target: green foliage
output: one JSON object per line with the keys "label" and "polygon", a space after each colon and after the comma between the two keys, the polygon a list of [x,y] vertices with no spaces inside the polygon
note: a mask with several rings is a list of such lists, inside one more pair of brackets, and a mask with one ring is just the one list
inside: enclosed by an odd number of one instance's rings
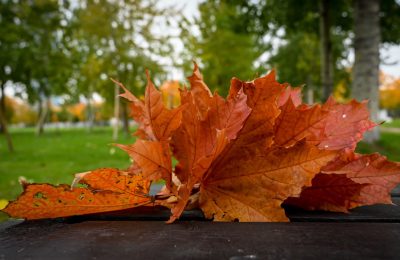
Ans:
{"label": "green foliage", "polygon": [[306,84],[307,87],[315,87],[320,85],[320,58],[319,41],[315,34],[298,33],[300,34],[294,34],[288,42],[279,48],[277,54],[272,57],[269,61],[273,67],[277,69],[278,77],[281,81],[285,81],[286,79],[290,79],[291,83],[295,86]]}
{"label": "green foliage", "polygon": [[[320,0],[301,1],[293,0],[279,1],[281,0],[262,0],[261,5],[262,11],[259,18],[264,26],[264,31],[269,30],[276,34],[279,29],[284,29],[286,34],[291,34],[306,33],[319,35],[319,17],[320,19],[319,8]],[[352,29],[351,1],[343,0],[338,0],[334,1],[329,1],[329,7],[331,14],[330,20],[331,24],[335,26],[334,34],[343,34]]]}
{"label": "green foliage", "polygon": [[[280,47],[275,55],[273,55],[269,61],[273,66],[278,68],[278,75],[281,80],[285,80],[290,79],[295,85],[304,84],[314,90],[314,93],[317,98],[321,95],[321,62],[320,19],[319,1],[298,1],[292,0],[286,1],[271,0],[263,2],[262,12],[259,17],[265,25],[265,30],[269,30],[275,36],[284,39],[285,43]],[[347,59],[350,46],[345,44],[345,39],[349,37],[352,24],[351,10],[350,1],[329,1],[331,30],[330,31],[332,43],[332,52],[334,68],[334,81],[335,85],[346,81],[349,77],[349,72],[344,65],[343,61]]]}
{"label": "green foliage", "polygon": [[151,33],[156,19],[162,16],[165,11],[158,8],[155,1],[145,1],[141,0],[131,1],[116,1],[103,0],[99,1],[79,1],[80,5],[75,11],[72,19],[74,56],[77,61],[74,76],[74,80],[77,84],[76,92],[90,98],[93,93],[97,92],[107,99],[107,104],[111,105],[114,101],[114,85],[108,78],[112,77],[123,82],[135,93],[143,92],[140,88],[144,87],[146,68],[156,75],[162,74],[163,69],[155,59],[160,56],[165,55],[171,50],[166,37],[156,37]]}
{"label": "green foliage", "polygon": [[[43,0],[41,1],[20,1],[16,6],[20,9],[15,18],[19,20],[18,25],[20,32],[17,43],[21,49],[18,54],[19,62],[15,72],[19,74],[20,82],[24,84],[26,88],[25,90],[28,94],[29,99],[32,103],[39,99],[49,98],[52,95],[57,94],[68,93],[68,89],[65,88],[65,83],[68,79],[71,71],[68,54],[65,44],[64,38],[66,34],[65,29],[61,22],[66,20],[65,14],[61,11],[61,7],[59,1],[51,0]],[[18,81],[13,79],[14,83]]]}
{"label": "green foliage", "polygon": [[[249,3],[241,1],[218,1],[212,0],[199,4],[200,18],[196,20],[194,24],[189,23],[184,26],[182,37],[189,52],[187,55],[185,63],[191,65],[189,61],[194,59],[198,60],[201,65],[204,77],[209,86],[212,90],[216,90],[222,95],[226,95],[229,87],[230,81],[233,75],[244,80],[248,80],[254,77],[256,72],[255,62],[266,49],[266,47],[261,40],[261,36],[257,31],[258,27],[256,21],[252,16],[257,11],[255,6]],[[200,31],[200,35],[195,35],[192,30],[192,26],[197,26]]]}
{"label": "green foliage", "polygon": [[381,30],[381,34],[382,42],[386,43],[395,44],[399,44],[400,42],[400,2],[395,0],[380,0],[381,15],[380,20]]}

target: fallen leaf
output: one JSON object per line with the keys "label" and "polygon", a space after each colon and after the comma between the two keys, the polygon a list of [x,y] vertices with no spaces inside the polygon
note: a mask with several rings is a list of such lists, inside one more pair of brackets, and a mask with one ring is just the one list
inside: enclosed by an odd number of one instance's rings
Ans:
{"label": "fallen leaf", "polygon": [[[281,204],[285,203],[311,210],[324,210],[345,212],[354,207],[379,203],[391,203],[390,192],[400,181],[400,164],[387,161],[385,157],[377,154],[367,155],[354,154],[354,150],[364,133],[376,125],[370,121],[366,102],[352,101],[346,104],[339,104],[331,97],[324,105],[302,105],[301,89],[277,82],[274,71],[247,83],[233,77],[227,99],[211,93],[204,81],[196,62],[193,73],[189,78],[190,89],[181,89],[181,105],[172,111],[164,107],[161,94],[151,81],[148,72],[144,101],[136,97],[123,85],[114,80],[125,92],[120,95],[131,102],[133,118],[140,124],[136,133],[138,138],[134,144],[116,145],[128,153],[133,160],[128,170],[103,169],[77,174],[72,186],[64,185],[32,184],[22,181],[25,191],[16,201],[10,203],[3,211],[15,217],[24,217],[29,219],[61,217],[111,211],[116,211],[120,214],[132,212],[132,208],[139,206],[149,212],[149,207],[160,206],[171,209],[170,223],[179,218],[184,210],[200,207],[206,217],[218,221],[288,221]],[[166,180],[165,187],[153,197],[148,194],[150,182],[160,179]],[[172,154],[178,162],[175,168],[172,167]],[[82,183],[87,187],[75,187]]]}
{"label": "fallen leaf", "polygon": [[324,136],[317,139],[320,148],[322,149],[337,150],[347,148],[354,150],[358,142],[363,138],[363,134],[377,125],[377,124],[369,120],[369,113],[366,101],[360,102],[353,100],[346,104],[338,104],[331,96],[323,106],[324,111],[329,111],[329,116],[326,121],[325,126]]}
{"label": "fallen leaf", "polygon": [[0,210],[3,210],[8,204],[9,203],[8,200],[2,199],[0,199]]}
{"label": "fallen leaf", "polygon": [[292,197],[285,200],[285,204],[294,206],[309,210],[320,210],[338,212],[348,212],[348,210],[362,205],[359,199],[362,189],[369,186],[369,184],[360,184],[353,181],[344,174],[318,174],[312,181],[312,186],[305,188],[302,192],[300,197]]}
{"label": "fallen leaf", "polygon": [[200,205],[206,217],[219,221],[230,221],[236,219],[240,221],[287,221],[284,211],[280,206],[288,197],[299,196],[304,186],[310,186],[313,178],[320,170],[320,168],[335,157],[336,153],[332,151],[321,151],[316,147],[303,142],[290,148],[278,148],[253,154],[242,154],[230,155],[231,163],[215,165],[208,176],[203,182],[200,191]]}
{"label": "fallen leaf", "polygon": [[152,202],[151,198],[147,195],[149,190],[150,182],[142,179],[140,175],[132,176],[115,169],[101,169],[82,176],[81,183],[85,183],[90,187],[86,188],[72,188],[68,185],[63,185],[55,186],[48,184],[28,184],[23,192],[16,201],[10,202],[3,211],[13,218],[37,219],[64,217],[76,215],[80,215],[119,210],[126,209],[148,204]]}
{"label": "fallen leaf", "polygon": [[120,95],[132,103],[132,111],[134,119],[139,123],[139,127],[135,135],[145,139],[156,141],[164,141],[168,140],[179,125],[181,121],[183,106],[170,110],[165,107],[162,101],[162,95],[155,87],[151,81],[149,73],[146,70],[147,84],[145,94],[145,100],[144,102],[135,97],[123,84],[114,80],[114,82],[123,88],[125,92],[124,94]]}
{"label": "fallen leaf", "polygon": [[378,203],[382,203],[391,204],[392,202],[390,193],[396,186],[400,184],[400,163],[388,161],[386,157],[376,153],[374,154],[366,155],[352,154],[352,152],[348,152],[345,155],[340,157],[323,168],[321,172],[328,174],[345,174],[348,178],[357,183],[364,184],[370,184],[362,189],[359,199],[358,199],[361,205],[370,205]]}
{"label": "fallen leaf", "polygon": [[[236,219],[240,221],[288,221],[280,205],[287,197],[299,195],[303,186],[311,184],[311,179],[319,172],[321,167],[334,158],[337,153],[320,151],[314,146],[302,143],[290,149],[272,147],[275,120],[279,114],[278,99],[284,90],[284,86],[275,81],[275,77],[273,73],[258,79],[253,82],[242,82],[233,78],[230,97],[234,96],[243,91],[247,97],[247,104],[252,110],[237,135],[214,160],[205,173],[201,180],[200,193],[200,206],[206,217],[219,221],[228,221]],[[191,185],[183,186],[176,208],[172,210],[173,214],[169,222],[178,218],[187,202],[187,198],[191,193]],[[181,124],[185,125],[185,116]]]}
{"label": "fallen leaf", "polygon": [[291,86],[287,86],[285,90],[281,95],[278,102],[279,107],[281,107],[287,103],[290,98],[291,101],[294,105],[296,107],[302,104],[301,87],[293,88]]}
{"label": "fallen leaf", "polygon": [[325,130],[325,123],[329,115],[329,111],[323,110],[320,105],[315,105],[311,107],[305,106],[298,106],[296,107],[290,98],[285,104],[281,106],[281,112],[276,121],[275,128],[274,144],[285,147],[290,147],[303,139],[311,139],[313,143],[319,143],[317,136],[318,137],[324,136]]}
{"label": "fallen leaf", "polygon": [[169,148],[169,144],[167,142],[149,141],[142,140],[138,140],[132,145],[126,145],[116,144],[116,146],[127,152],[141,169],[141,175],[148,180],[158,180],[162,178],[166,181],[167,187],[169,190],[171,186],[172,170],[172,165],[170,152]]}

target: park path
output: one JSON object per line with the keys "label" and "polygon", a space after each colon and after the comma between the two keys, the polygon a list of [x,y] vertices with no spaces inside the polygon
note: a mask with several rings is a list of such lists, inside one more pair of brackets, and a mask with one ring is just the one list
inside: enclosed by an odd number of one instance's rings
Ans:
{"label": "park path", "polygon": [[400,128],[384,127],[382,127],[380,128],[381,132],[390,133],[396,133],[400,134]]}

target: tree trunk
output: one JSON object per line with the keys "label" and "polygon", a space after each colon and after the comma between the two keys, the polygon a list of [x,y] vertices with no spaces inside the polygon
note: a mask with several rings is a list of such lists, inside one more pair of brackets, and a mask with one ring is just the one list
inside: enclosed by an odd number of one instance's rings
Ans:
{"label": "tree trunk", "polygon": [[94,123],[94,116],[95,112],[94,111],[94,107],[92,105],[91,95],[88,95],[87,100],[87,129],[89,133],[92,132]]}
{"label": "tree trunk", "polygon": [[[0,104],[1,108],[0,109],[2,109],[4,117],[4,119],[6,114],[5,97],[5,92],[4,90],[5,86],[5,82],[2,82],[0,86],[1,88]],[[3,126],[4,125],[0,124],[0,133],[4,133]]]}
{"label": "tree trunk", "polygon": [[310,78],[310,76],[308,76],[307,79],[306,96],[306,102],[311,105],[315,104],[314,103],[314,88],[312,82]]}
{"label": "tree trunk", "polygon": [[5,100],[4,91],[4,86],[2,83],[1,88],[2,86],[2,92],[0,110],[0,123],[2,131],[2,133],[4,133],[6,139],[9,152],[13,152],[14,151],[14,147],[13,145],[11,136],[9,132],[8,133],[7,122],[5,116],[5,109],[4,111],[5,106],[3,102]]}
{"label": "tree trunk", "polygon": [[126,137],[128,138],[130,136],[129,123],[129,119],[127,105],[128,104],[124,103],[122,105],[122,115],[123,129]]}
{"label": "tree trunk", "polygon": [[[378,122],[379,104],[379,65],[380,59],[379,55],[380,39],[379,10],[380,0],[354,0],[354,25],[355,23],[354,31],[355,35],[354,44],[355,60],[353,70],[353,76],[352,97],[360,100],[369,99],[369,107],[372,121]],[[364,140],[370,143],[378,140],[380,135],[378,126],[373,131],[366,133]]]}
{"label": "tree trunk", "polygon": [[41,135],[44,133],[44,125],[46,121],[49,109],[50,103],[49,99],[47,97],[44,103],[43,102],[41,98],[39,100],[39,111],[38,116],[39,114],[39,119],[37,125],[36,131],[36,135],[40,136]]}
{"label": "tree trunk", "polygon": [[322,89],[322,100],[326,101],[333,92],[333,62],[332,43],[330,29],[331,26],[329,5],[331,1],[327,0],[320,0],[319,4],[320,10],[320,25],[321,47],[321,71]]}
{"label": "tree trunk", "polygon": [[119,86],[115,85],[115,91],[114,108],[114,117],[115,119],[113,131],[113,139],[115,142],[118,138],[119,126],[119,109],[120,103],[119,90]]}

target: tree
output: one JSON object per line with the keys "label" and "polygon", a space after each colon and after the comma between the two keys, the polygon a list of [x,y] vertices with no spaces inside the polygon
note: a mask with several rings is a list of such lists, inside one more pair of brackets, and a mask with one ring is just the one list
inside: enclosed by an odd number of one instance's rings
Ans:
{"label": "tree", "polygon": [[21,32],[18,22],[20,22],[15,18],[19,10],[18,6],[9,1],[0,1],[0,77],[0,129],[6,138],[8,149],[10,152],[14,150],[12,139],[8,131],[6,115],[7,114],[5,100],[5,87],[7,82],[15,80],[15,78],[20,74],[16,71],[18,60],[18,54],[21,49],[18,44],[18,38]]}
{"label": "tree", "polygon": [[[164,56],[171,52],[171,46],[167,43],[168,36],[155,36],[153,32],[155,22],[161,17],[164,17],[171,10],[158,8],[155,1],[137,0],[133,1],[123,0],[117,1],[103,0],[99,1],[85,0],[79,1],[79,7],[74,11],[73,24],[75,68],[74,79],[77,87],[75,91],[76,95],[81,94],[85,96],[88,103],[89,130],[92,126],[95,112],[91,101],[93,93],[97,92],[107,99],[107,104],[115,105],[115,84],[110,81],[110,76],[122,82],[135,93],[140,93],[145,84],[145,68],[149,69],[153,75],[162,76],[164,69],[157,60],[160,56]],[[121,104],[125,132],[129,136],[128,121],[128,109],[126,103]]]}
{"label": "tree", "polygon": [[[369,108],[371,112],[371,117],[374,121],[378,122],[379,104],[379,65],[380,63],[379,50],[381,42],[400,43],[400,29],[398,25],[396,28],[394,23],[400,21],[400,4],[393,0],[382,1],[376,0],[367,1],[359,0],[354,0],[354,44],[355,60],[353,70],[353,79],[352,96],[361,99],[369,99]],[[365,139],[368,142],[373,142],[379,140],[379,128],[375,128],[374,130],[366,134]]]}
{"label": "tree", "polygon": [[[360,0],[355,0],[354,3],[354,40],[355,60],[353,70],[353,77],[352,96],[361,99],[369,99],[369,107],[372,120],[378,122],[379,102],[379,50],[380,44],[379,7],[379,0],[372,0],[368,1]],[[364,137],[367,142],[373,142],[379,139],[379,131],[377,127]]]}
{"label": "tree", "polygon": [[[344,40],[348,37],[348,33],[351,27],[351,19],[349,2],[344,0],[334,1],[325,0],[305,1],[287,0],[289,1],[269,0],[261,1],[261,13],[257,17],[264,28],[262,33],[269,33],[285,40],[289,45],[292,44],[294,49],[298,40],[310,42],[314,40],[320,44],[318,48],[320,53],[315,55],[311,65],[314,69],[317,63],[320,67],[317,81],[322,87],[322,92],[320,96],[321,100],[326,100],[333,91],[333,86],[342,79],[344,68],[338,65],[340,61],[348,56],[343,45]],[[306,55],[302,53],[310,53],[309,47],[304,48],[299,48],[290,55],[296,55],[298,63]],[[280,59],[271,59],[276,64],[277,60],[294,59],[288,56],[284,57],[280,54]],[[310,83],[308,74],[303,74],[303,83]],[[293,68],[291,75],[299,74]],[[313,74],[318,73],[314,70]],[[294,65],[295,68],[300,65]],[[290,77],[285,80],[291,80]],[[283,36],[279,36],[283,32]],[[338,75],[335,74],[339,71]]]}
{"label": "tree", "polygon": [[[249,80],[254,77],[258,69],[255,62],[266,49],[262,41],[262,36],[256,32],[257,28],[256,20],[253,17],[257,11],[256,5],[245,1],[209,0],[199,5],[200,17],[195,22],[184,27],[182,37],[189,52],[188,56],[185,63],[191,65],[188,60],[198,60],[203,68],[202,70],[205,80],[213,90],[218,90],[219,94],[226,95],[229,87],[229,83],[233,75],[244,80]],[[192,30],[192,26],[198,26],[201,35],[193,35]]]}
{"label": "tree", "polygon": [[331,10],[329,5],[331,1],[327,0],[319,0],[319,10],[320,16],[319,20],[320,26],[320,32],[321,56],[321,72],[322,86],[323,92],[322,94],[323,100],[327,100],[333,91],[333,66],[334,68],[333,58],[331,34]]}
{"label": "tree", "polygon": [[21,11],[16,14],[19,21],[19,26],[23,32],[19,36],[18,43],[24,47],[18,55],[18,66],[17,70],[21,75],[20,81],[24,84],[26,92],[31,103],[37,103],[38,112],[37,135],[43,134],[43,127],[48,115],[50,103],[50,99],[52,95],[67,93],[66,83],[70,75],[71,69],[69,55],[65,40],[67,29],[67,21],[65,15],[62,11],[61,2],[54,0],[45,0],[41,1],[22,1],[18,3]]}
{"label": "tree", "polygon": [[270,58],[269,62],[277,71],[278,78],[284,81],[289,81],[296,86],[300,86],[304,84],[307,91],[303,92],[307,95],[307,103],[313,103],[314,93],[318,93],[316,88],[321,85],[320,69],[321,71],[320,61],[319,40],[315,34],[299,33],[297,34],[293,34],[288,42],[278,48],[277,53]]}

